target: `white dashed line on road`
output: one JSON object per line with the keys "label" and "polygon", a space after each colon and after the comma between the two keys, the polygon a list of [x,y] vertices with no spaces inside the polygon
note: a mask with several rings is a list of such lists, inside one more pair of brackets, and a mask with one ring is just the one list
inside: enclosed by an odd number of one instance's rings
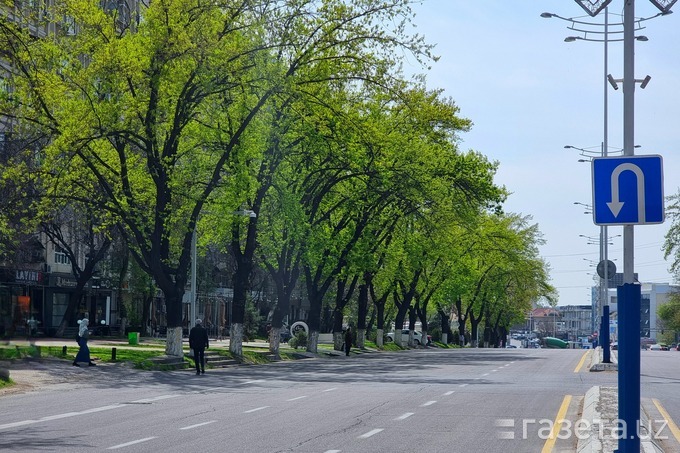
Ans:
{"label": "white dashed line on road", "polygon": [[135,401],[132,401],[132,403],[137,404],[149,403],[166,399],[175,398],[181,396],[179,395],[162,395],[156,397],[148,398]]}
{"label": "white dashed line on road", "polygon": [[287,401],[293,401],[305,398],[307,398],[307,396],[301,396],[293,398],[286,400]]}
{"label": "white dashed line on road", "polygon": [[358,437],[359,438],[364,438],[362,439],[368,438],[383,431],[383,429],[374,429]]}
{"label": "white dashed line on road", "polygon": [[454,391],[449,391],[445,393],[444,392],[443,396],[448,396],[454,393]]}
{"label": "white dashed line on road", "polygon": [[261,407],[256,408],[249,410],[243,412],[245,413],[251,413],[265,409],[271,407],[269,406],[263,406]]}
{"label": "white dashed line on road", "polygon": [[151,440],[155,439],[157,437],[149,437],[147,438],[141,439],[121,444],[113,446],[108,448],[108,450],[112,450],[122,448],[133,445],[145,442]]}
{"label": "white dashed line on road", "polygon": [[411,412],[407,412],[398,417],[393,420],[397,421],[404,420],[409,417],[415,414]]}
{"label": "white dashed line on road", "polygon": [[333,391],[338,389],[336,388],[330,388],[322,391],[324,392],[328,392]]}
{"label": "white dashed line on road", "polygon": [[429,401],[424,403],[420,406],[422,407],[426,407],[434,404],[438,401]]}
{"label": "white dashed line on road", "polygon": [[467,383],[463,383],[465,384],[460,384],[460,387],[464,387],[468,385]]}
{"label": "white dashed line on road", "polygon": [[180,430],[187,430],[203,426],[211,424],[217,422],[217,420],[212,420],[210,421],[209,421],[201,423],[188,426],[180,428]]}

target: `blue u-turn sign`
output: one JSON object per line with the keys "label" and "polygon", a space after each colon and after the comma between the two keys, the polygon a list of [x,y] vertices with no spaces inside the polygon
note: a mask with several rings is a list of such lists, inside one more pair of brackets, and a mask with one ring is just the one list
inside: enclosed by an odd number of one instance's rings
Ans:
{"label": "blue u-turn sign", "polygon": [[658,155],[641,155],[639,156],[611,157],[594,158],[592,162],[593,197],[593,216],[595,224],[600,225],[658,224],[664,222],[664,207],[662,158]]}

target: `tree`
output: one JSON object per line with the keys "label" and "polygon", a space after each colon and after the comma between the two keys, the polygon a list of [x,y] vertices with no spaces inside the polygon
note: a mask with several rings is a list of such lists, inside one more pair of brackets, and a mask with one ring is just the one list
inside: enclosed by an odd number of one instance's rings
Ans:
{"label": "tree", "polygon": [[[275,95],[313,83],[314,79],[295,79],[305,67],[321,67],[337,78],[379,80],[395,65],[393,48],[410,49],[417,57],[428,53],[420,37],[406,37],[401,19],[409,14],[406,0],[329,1],[302,3],[282,0],[205,2],[190,0],[168,0],[141,7],[139,24],[121,31],[113,12],[101,10],[96,2],[69,0],[57,3],[46,19],[57,32],[48,39],[32,40],[27,31],[3,18],[0,24],[1,57],[10,62],[18,105],[1,105],[14,122],[32,126],[50,140],[44,151],[42,183],[58,194],[61,176],[93,175],[105,197],[96,207],[109,213],[128,243],[133,257],[163,291],[168,311],[167,354],[182,356],[182,298],[187,281],[192,236],[204,205],[215,204],[216,188],[227,181],[233,184],[244,179],[243,163],[259,157],[258,148],[251,144],[261,134],[251,127]],[[247,281],[241,282],[235,295],[236,323],[243,322]],[[67,16],[78,26],[74,36],[59,23]],[[244,252],[246,259],[253,257],[252,244]],[[397,23],[392,31],[383,25]]]}

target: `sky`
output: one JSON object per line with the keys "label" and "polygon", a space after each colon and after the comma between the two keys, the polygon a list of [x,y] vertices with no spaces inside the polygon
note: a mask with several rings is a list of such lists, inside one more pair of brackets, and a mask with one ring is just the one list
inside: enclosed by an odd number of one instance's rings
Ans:
{"label": "sky", "polygon": [[[507,211],[532,217],[542,233],[545,244],[540,246],[540,255],[550,266],[551,283],[559,293],[558,305],[582,305],[591,303],[591,286],[596,285],[594,264],[600,260],[599,238],[600,230],[584,207],[573,202],[592,204],[591,164],[580,162],[579,150],[564,148],[569,145],[600,153],[604,137],[604,44],[599,42],[564,42],[564,38],[578,34],[567,28],[571,23],[555,18],[541,18],[541,12],[551,12],[567,18],[604,23],[604,13],[591,19],[575,1],[563,0],[425,0],[422,5],[415,5],[417,32],[425,36],[427,43],[436,44],[435,52],[440,58],[427,73],[428,88],[440,88],[460,107],[460,115],[473,121],[472,131],[461,134],[461,149],[480,152],[500,164],[495,181],[512,192],[505,206]],[[634,154],[661,155],[663,160],[665,196],[678,194],[680,184],[680,93],[680,3],[674,6],[676,13],[644,22],[646,28],[635,34],[648,36],[647,42],[635,42],[635,78],[641,79],[650,74],[651,80],[644,90],[635,86],[635,144],[640,146]],[[671,222],[668,218],[664,224],[635,226],[634,269],[642,282],[675,283],[661,247]],[[623,147],[623,93],[608,86],[608,142],[610,154]],[[608,256],[622,273],[623,261],[622,227],[613,225],[609,230]],[[608,72],[616,79],[623,78],[623,42],[611,42],[608,47]],[[623,22],[623,0],[613,0],[609,7],[610,33],[616,30],[614,24]],[[650,17],[659,12],[648,0],[636,0],[636,17]],[[591,241],[579,235],[594,237]],[[406,58],[407,71],[411,62]]]}

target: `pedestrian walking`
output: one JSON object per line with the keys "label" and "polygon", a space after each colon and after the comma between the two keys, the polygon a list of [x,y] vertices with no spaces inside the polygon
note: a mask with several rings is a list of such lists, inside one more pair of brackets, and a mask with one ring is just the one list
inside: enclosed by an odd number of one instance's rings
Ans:
{"label": "pedestrian walking", "polygon": [[348,326],[345,332],[344,341],[344,347],[346,355],[347,356],[351,355],[350,354],[350,350],[352,345],[352,336],[350,327]]}
{"label": "pedestrian walking", "polygon": [[202,320],[197,318],[195,327],[192,328],[189,335],[189,343],[190,347],[194,352],[194,357],[197,375],[201,374],[205,374],[205,349],[209,349],[209,341],[207,331],[202,325]]}
{"label": "pedestrian walking", "polygon": [[86,317],[80,321],[80,325],[78,333],[77,340],[80,348],[76,356],[72,365],[80,367],[79,363],[88,363],[88,366],[95,366],[96,364],[91,360],[90,353],[88,345],[89,333],[89,321]]}

